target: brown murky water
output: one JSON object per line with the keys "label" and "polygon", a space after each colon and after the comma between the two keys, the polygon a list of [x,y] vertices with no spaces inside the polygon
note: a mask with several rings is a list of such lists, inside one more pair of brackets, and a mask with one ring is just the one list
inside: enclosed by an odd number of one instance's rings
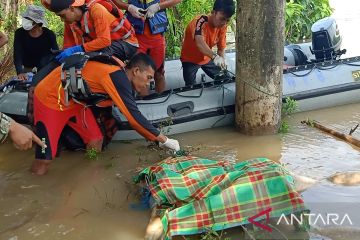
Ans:
{"label": "brown murky water", "polygon": [[[85,160],[84,153],[64,152],[52,165],[48,175],[41,177],[32,176],[28,170],[33,158],[33,151],[17,152],[10,144],[0,145],[0,239],[9,240],[82,240],[96,240],[100,239],[113,240],[142,239],[149,216],[148,212],[132,209],[130,204],[134,202],[134,188],[129,183],[136,170],[162,158],[159,153],[146,149],[144,140],[130,143],[112,143],[108,151],[100,155],[97,161]],[[295,173],[314,178],[320,182],[303,193],[306,202],[314,212],[337,213],[341,214],[352,213],[353,227],[360,227],[359,210],[360,200],[360,186],[342,186],[331,183],[326,179],[333,173],[360,170],[360,153],[358,149],[309,127],[301,125],[300,121],[307,118],[315,119],[340,131],[347,132],[360,121],[360,104],[356,104],[329,109],[297,114],[290,120],[291,132],[283,136],[247,137],[239,134],[231,128],[221,128],[178,135],[176,136],[182,144],[195,147],[194,155],[216,159],[241,160],[263,156],[282,162]],[[335,15],[344,38],[343,47],[348,49],[347,57],[359,55],[358,41],[356,37],[359,20],[360,4],[358,0],[347,0],[345,5],[341,0],[331,0],[331,5],[336,8]],[[360,239],[360,231],[339,226],[320,230],[320,233],[334,239]],[[360,131],[353,135],[360,138]]]}
{"label": "brown murky water", "polygon": [[[33,158],[33,151],[23,152],[18,152],[9,144],[0,146],[1,157],[0,162],[0,239],[142,239],[149,216],[148,212],[130,209],[130,204],[134,202],[128,182],[134,174],[137,168],[145,166],[160,159],[161,152],[157,152],[147,149],[144,140],[131,143],[112,143],[108,151],[100,155],[98,161],[91,161],[84,158],[84,153],[65,152],[51,164],[51,171],[46,176],[40,177],[33,176],[27,171]],[[197,155],[217,159],[237,160],[260,156],[267,156],[273,159],[279,159],[281,151],[281,136],[255,137],[246,137],[240,135],[230,128],[217,129],[190,133],[177,136],[183,145],[195,146],[200,149],[193,152]]]}
{"label": "brown murky water", "polygon": [[[48,175],[41,177],[33,176],[27,171],[34,156],[32,151],[18,153],[10,144],[0,145],[0,239],[65,239],[69,240],[92,239],[142,239],[149,215],[147,211],[134,210],[129,206],[135,201],[132,187],[130,181],[136,170],[162,158],[159,154],[164,154],[147,148],[145,140],[129,143],[112,143],[107,151],[100,155],[97,161],[86,160],[83,152],[63,152],[61,157],[55,160]],[[182,145],[195,147],[192,154],[213,159],[224,159],[236,161],[263,156],[282,162],[295,173],[314,178],[320,182],[302,194],[314,211],[354,211],[354,206],[359,205],[360,187],[355,186],[347,187],[333,184],[325,179],[333,173],[360,169],[360,153],[358,149],[309,127],[301,125],[300,121],[309,117],[341,131],[348,132],[360,119],[360,104],[356,104],[311,112],[296,114],[290,120],[291,132],[283,136],[252,137],[240,135],[232,127],[220,128],[177,135]],[[357,239],[358,234],[353,231],[346,231],[339,237],[335,236],[342,231],[328,232],[332,229],[326,231],[335,239],[342,239],[347,234],[354,235],[352,239]],[[360,224],[360,219],[354,219],[357,223],[358,228]],[[353,135],[360,138],[360,132]]]}
{"label": "brown murky water", "polygon": [[[290,134],[285,135],[283,139],[282,156],[280,161],[286,164],[294,173],[304,175],[318,180],[318,184],[312,187],[303,193],[304,200],[313,213],[325,216],[331,213],[337,214],[341,220],[346,214],[350,217],[352,224],[342,223],[335,227],[322,228],[321,233],[335,239],[360,239],[359,231],[360,223],[360,213],[359,209],[360,203],[360,186],[343,186],[334,184],[328,180],[328,176],[338,173],[360,170],[360,154],[359,149],[333,137],[323,133],[316,129],[303,125],[299,124],[300,120],[311,119],[315,119],[327,126],[344,133],[349,133],[350,129],[359,123],[360,117],[359,104],[349,105],[297,114],[291,119],[292,129]],[[360,139],[360,132],[355,132],[353,136]]]}

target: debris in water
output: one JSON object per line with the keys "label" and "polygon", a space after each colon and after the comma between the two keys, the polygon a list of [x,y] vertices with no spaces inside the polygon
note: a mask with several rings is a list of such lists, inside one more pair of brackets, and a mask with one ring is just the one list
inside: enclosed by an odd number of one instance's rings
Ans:
{"label": "debris in water", "polygon": [[41,185],[30,185],[28,186],[21,186],[21,189],[28,189],[36,187],[39,187]]}
{"label": "debris in water", "polygon": [[360,185],[360,171],[350,171],[348,172],[343,172],[334,174],[326,179],[335,184],[336,184],[348,186]]}

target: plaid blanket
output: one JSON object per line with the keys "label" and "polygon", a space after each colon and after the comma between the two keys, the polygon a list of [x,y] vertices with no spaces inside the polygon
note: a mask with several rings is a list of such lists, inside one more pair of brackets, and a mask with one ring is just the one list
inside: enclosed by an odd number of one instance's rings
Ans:
{"label": "plaid blanket", "polygon": [[[281,165],[265,158],[259,158],[238,163],[233,165],[225,161],[217,161],[193,157],[179,157],[165,160],[142,171],[137,180],[146,180],[152,195],[158,205],[163,206],[168,209],[163,213],[162,220],[167,237],[178,235],[188,235],[206,232],[211,229],[216,231],[249,223],[248,219],[262,211],[272,208],[269,217],[279,217],[283,214],[298,213],[306,210],[302,197],[293,189],[293,179]],[[265,218],[260,216],[256,221]]]}

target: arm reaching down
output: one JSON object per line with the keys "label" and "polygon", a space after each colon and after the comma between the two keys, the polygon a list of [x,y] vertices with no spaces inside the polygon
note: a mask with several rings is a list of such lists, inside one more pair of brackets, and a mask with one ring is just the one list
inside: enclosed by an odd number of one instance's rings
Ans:
{"label": "arm reaching down", "polygon": [[159,142],[161,147],[164,147],[178,151],[180,148],[178,141],[173,139],[168,138],[164,135],[147,120],[138,109],[135,99],[132,92],[132,88],[131,84],[126,75],[124,71],[119,70],[114,72],[110,74],[110,78],[106,78],[102,83],[105,90],[118,108],[127,119],[132,128],[145,138],[151,141],[155,141]]}

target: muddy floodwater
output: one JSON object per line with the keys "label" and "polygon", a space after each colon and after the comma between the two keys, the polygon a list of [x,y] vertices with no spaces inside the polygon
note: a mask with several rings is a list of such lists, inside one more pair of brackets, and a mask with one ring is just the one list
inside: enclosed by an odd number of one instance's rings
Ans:
{"label": "muddy floodwater", "polygon": [[[112,142],[107,151],[98,156],[97,160],[86,159],[83,152],[64,152],[52,163],[49,174],[41,177],[30,175],[29,167],[34,157],[33,151],[17,152],[10,143],[0,145],[0,240],[9,240],[114,240],[143,239],[144,233],[149,217],[149,210],[143,210],[136,205],[136,189],[132,184],[132,178],[138,170],[165,157],[164,153],[148,148],[146,141],[135,141],[130,143]],[[312,231],[321,235],[314,235],[313,239],[360,239],[360,188],[357,184],[348,186],[331,182],[329,177],[335,174],[360,171],[360,153],[359,149],[319,131],[300,124],[300,121],[308,118],[317,120],[327,126],[346,133],[360,121],[360,104],[356,104],[296,114],[289,120],[290,133],[283,135],[256,137],[243,136],[230,127],[187,133],[174,136],[185,147],[191,150],[193,155],[221,160],[238,161],[258,157],[266,157],[285,164],[294,174],[298,174],[316,179],[317,183],[302,193],[307,205],[316,216],[323,216],[331,214],[332,226],[326,226],[327,221],[313,221],[312,225],[318,229]],[[343,45],[348,51],[346,57],[360,55],[358,27],[360,23],[360,0],[330,0],[331,5],[335,8],[334,16],[339,24],[340,32],[343,36]],[[240,239],[235,230],[231,234],[231,239]],[[360,139],[360,129],[352,135]]]}
{"label": "muddy floodwater", "polygon": [[[17,152],[10,143],[0,146],[0,239],[18,240],[45,239],[87,240],[106,239],[142,239],[149,216],[149,212],[133,205],[136,201],[136,190],[131,183],[132,176],[140,169],[164,157],[164,153],[147,147],[146,141],[137,141],[133,142],[113,142],[107,151],[98,156],[98,160],[88,160],[82,152],[64,152],[54,161],[48,174],[41,177],[31,175],[28,170],[33,158],[33,151]],[[315,119],[328,126],[343,132],[347,132],[360,121],[360,104],[350,105],[304,113],[295,114],[289,121],[291,128],[289,134],[260,137],[252,137],[241,135],[230,127],[193,132],[173,136],[195,155],[220,160],[238,161],[263,156],[285,164],[292,172],[316,179],[318,183],[303,193],[306,202],[313,212],[325,213],[334,212],[343,216],[348,212],[354,225],[348,226],[339,226],[321,230],[321,234],[329,236],[333,239],[360,239],[360,236],[355,228],[360,227],[360,220],[357,216],[360,203],[360,186],[343,186],[328,181],[328,177],[335,173],[360,170],[360,154],[359,149],[299,123],[304,119]],[[360,131],[353,134],[360,139]]]}

